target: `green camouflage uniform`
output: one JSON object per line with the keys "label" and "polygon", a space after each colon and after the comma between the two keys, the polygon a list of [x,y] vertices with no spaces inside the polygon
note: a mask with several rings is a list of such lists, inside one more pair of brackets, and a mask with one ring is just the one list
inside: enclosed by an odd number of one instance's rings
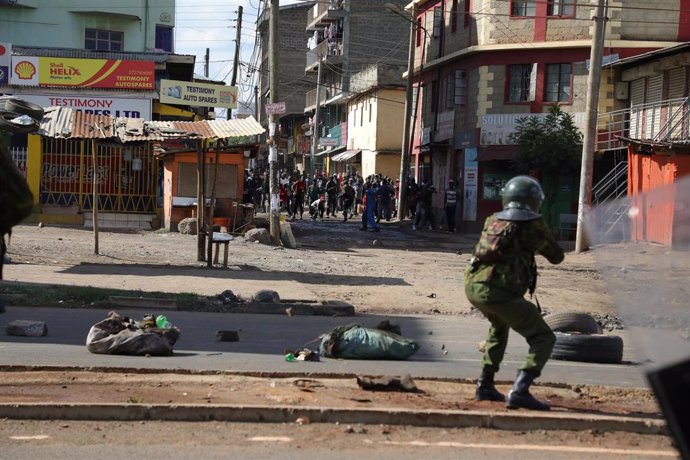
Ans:
{"label": "green camouflage uniform", "polygon": [[564,259],[564,253],[541,218],[528,221],[516,222],[499,220],[495,214],[487,218],[479,241],[475,247],[471,264],[465,272],[465,290],[468,300],[485,315],[491,323],[486,343],[483,366],[496,373],[504,356],[510,328],[524,336],[529,345],[529,352],[524,363],[520,369],[532,372],[539,376],[551,353],[556,337],[543,319],[538,308],[523,297],[528,290],[533,291],[536,281],[535,253],[539,253],[556,265]]}

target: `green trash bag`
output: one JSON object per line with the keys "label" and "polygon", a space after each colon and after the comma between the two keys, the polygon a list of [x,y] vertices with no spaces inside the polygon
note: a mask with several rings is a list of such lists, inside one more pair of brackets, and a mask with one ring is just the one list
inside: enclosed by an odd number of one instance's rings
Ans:
{"label": "green trash bag", "polygon": [[411,356],[419,349],[419,345],[414,341],[388,331],[354,325],[337,327],[322,338],[320,346],[320,355],[326,357],[352,359],[404,360]]}

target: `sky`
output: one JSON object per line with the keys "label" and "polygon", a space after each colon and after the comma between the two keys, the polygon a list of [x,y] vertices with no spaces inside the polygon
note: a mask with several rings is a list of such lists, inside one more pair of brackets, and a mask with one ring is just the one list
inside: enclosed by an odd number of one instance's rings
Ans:
{"label": "sky", "polygon": [[[195,74],[203,78],[206,48],[209,48],[209,79],[216,81],[224,81],[229,85],[231,81],[235,47],[238,5],[243,5],[243,16],[241,33],[240,64],[238,68],[237,82],[241,113],[248,111],[248,107],[242,107],[243,102],[253,109],[253,89],[257,83],[257,73],[250,71],[250,64],[258,65],[258,56],[253,55],[255,47],[255,28],[260,0],[176,0],[175,54],[196,55]],[[225,117],[225,109],[217,109],[217,117]],[[295,3],[281,1],[281,4]]]}

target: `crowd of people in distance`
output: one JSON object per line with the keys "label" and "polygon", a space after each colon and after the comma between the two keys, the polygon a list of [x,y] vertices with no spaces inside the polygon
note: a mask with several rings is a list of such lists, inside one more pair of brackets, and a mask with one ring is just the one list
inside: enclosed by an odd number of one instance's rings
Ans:
{"label": "crowd of people in distance", "polygon": [[[305,209],[312,221],[328,218],[338,218],[341,212],[343,222],[361,215],[361,230],[380,231],[379,222],[383,219],[387,221],[398,218],[398,203],[400,196],[400,181],[381,174],[374,174],[364,178],[355,172],[343,173],[329,175],[324,172],[318,172],[311,176],[295,171],[280,170],[278,178],[280,210],[286,213],[289,220],[304,219]],[[407,206],[405,218],[412,218],[414,231],[428,226],[432,230],[437,227],[432,209],[432,199],[437,189],[430,183],[417,184],[413,178],[409,178],[407,186]],[[268,212],[270,207],[268,171],[245,172],[244,203],[253,204],[254,212]],[[455,211],[457,198],[454,182],[450,181],[444,195],[445,221],[449,232],[454,232]]]}

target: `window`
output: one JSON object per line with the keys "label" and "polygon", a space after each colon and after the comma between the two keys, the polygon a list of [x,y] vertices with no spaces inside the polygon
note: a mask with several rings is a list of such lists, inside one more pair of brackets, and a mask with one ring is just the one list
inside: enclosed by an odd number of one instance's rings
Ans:
{"label": "window", "polygon": [[122,32],[94,29],[85,29],[85,49],[103,51],[123,51],[123,38],[124,34]]}
{"label": "window", "polygon": [[536,12],[536,0],[513,0],[511,7],[511,16],[524,17],[534,17]]}
{"label": "window", "polygon": [[464,70],[456,70],[455,75],[454,84],[455,82],[454,91],[454,104],[461,105],[466,105],[467,101],[467,72]]}
{"label": "window", "polygon": [[457,28],[458,16],[458,4],[463,0],[450,0],[452,1],[451,12],[451,32],[456,32]]}
{"label": "window", "polygon": [[364,112],[364,105],[363,103],[360,112],[360,127],[363,126],[363,122],[364,116],[363,118]]}
{"label": "window", "polygon": [[369,103],[368,110],[369,110],[368,115],[368,122],[371,123],[372,121],[372,115],[373,111],[372,109],[372,105],[373,104]]}
{"label": "window", "polygon": [[164,51],[172,53],[173,51],[173,28],[166,26],[156,25],[155,40],[155,47]]}
{"label": "window", "polygon": [[442,10],[440,6],[436,6],[433,11],[434,16],[433,17],[433,38],[439,38],[441,35],[443,15],[442,14]]}
{"label": "window", "polygon": [[547,16],[575,16],[575,2],[572,0],[569,1],[565,0],[549,0],[547,8]]}
{"label": "window", "polygon": [[536,85],[536,73],[535,69],[536,65],[532,64],[518,64],[509,66],[509,102],[525,102],[534,100],[534,93]]}
{"label": "window", "polygon": [[356,106],[354,110],[353,123],[353,127],[356,127],[357,116],[358,112],[358,108]]}
{"label": "window", "polygon": [[568,63],[563,64],[548,64],[546,67],[546,72],[545,93],[544,100],[547,102],[567,102],[571,100],[571,83],[572,65]]}
{"label": "window", "polygon": [[435,114],[438,110],[438,97],[439,95],[438,80],[434,80],[432,81],[431,90],[431,112]]}

